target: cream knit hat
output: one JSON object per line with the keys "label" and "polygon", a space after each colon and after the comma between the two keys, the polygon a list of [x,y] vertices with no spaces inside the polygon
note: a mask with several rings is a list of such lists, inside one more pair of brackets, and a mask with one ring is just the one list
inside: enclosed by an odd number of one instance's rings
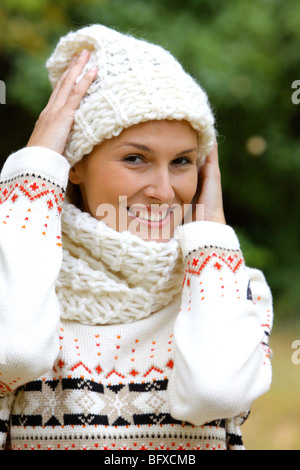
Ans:
{"label": "cream knit hat", "polygon": [[95,65],[98,69],[98,75],[83,98],[75,114],[74,122],[64,152],[67,159],[72,166],[84,156],[92,151],[93,147],[105,140],[119,135],[124,129],[136,124],[151,120],[186,120],[198,131],[199,153],[199,165],[203,162],[205,157],[212,148],[215,136],[214,119],[206,94],[191,76],[186,73],[176,59],[163,48],[121,33],[101,25],[92,25],[71,33],[61,38],[55,50],[46,63],[51,84],[54,87],[75,54],[79,53],[85,48],[90,51],[90,59],[82,74]]}

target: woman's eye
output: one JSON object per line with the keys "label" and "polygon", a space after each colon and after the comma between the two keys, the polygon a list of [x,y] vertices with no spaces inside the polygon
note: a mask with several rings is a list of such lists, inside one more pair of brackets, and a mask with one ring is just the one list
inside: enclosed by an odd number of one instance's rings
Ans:
{"label": "woman's eye", "polygon": [[138,164],[143,162],[143,158],[139,155],[131,154],[133,155],[129,155],[124,158],[124,161],[128,163],[134,164]]}
{"label": "woman's eye", "polygon": [[172,161],[173,165],[175,165],[182,166],[191,164],[192,162],[189,158],[185,157],[179,157]]}

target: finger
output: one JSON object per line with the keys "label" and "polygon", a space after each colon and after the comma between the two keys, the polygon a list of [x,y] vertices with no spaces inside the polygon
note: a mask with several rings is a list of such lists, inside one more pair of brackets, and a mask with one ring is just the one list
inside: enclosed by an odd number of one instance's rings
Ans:
{"label": "finger", "polygon": [[88,71],[76,85],[74,85],[72,89],[66,102],[64,107],[67,108],[71,110],[76,110],[79,105],[81,100],[87,91],[89,87],[95,78],[97,74],[98,71],[96,67],[94,67]]}
{"label": "finger", "polygon": [[61,77],[56,84],[51,94],[47,104],[43,111],[43,112],[47,112],[49,108],[50,108],[55,105],[57,98],[59,92],[60,92],[62,84],[65,80],[70,70],[80,58],[80,54],[75,54],[70,63],[66,69],[63,73]]}
{"label": "finger", "polygon": [[208,155],[207,155],[205,163],[211,163],[219,165],[218,164],[219,159],[218,152],[218,144],[216,139],[215,139],[213,147]]}
{"label": "finger", "polygon": [[83,50],[81,54],[74,57],[69,65],[58,82],[55,88],[53,95],[51,99],[52,104],[58,107],[62,107],[66,102],[73,88],[76,84],[78,78],[82,72],[89,59],[89,50]]}

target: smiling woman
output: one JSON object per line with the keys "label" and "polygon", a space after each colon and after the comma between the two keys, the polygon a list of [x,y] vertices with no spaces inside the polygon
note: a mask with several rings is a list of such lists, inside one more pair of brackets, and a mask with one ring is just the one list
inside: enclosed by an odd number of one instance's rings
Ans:
{"label": "smiling woman", "polygon": [[[131,127],[125,130],[117,137],[108,140],[93,149],[91,153],[78,162],[71,168],[69,178],[72,183],[79,184],[82,196],[81,208],[100,220],[103,220],[105,211],[110,213],[104,217],[108,226],[118,231],[128,230],[132,233],[139,236],[144,240],[168,241],[173,236],[175,228],[182,220],[184,216],[184,207],[191,203],[197,188],[198,171],[197,166],[197,133],[186,121],[149,121]],[[123,199],[120,205],[120,195]]]}
{"label": "smiling woman", "polygon": [[[268,390],[271,380],[269,336],[272,325],[272,297],[262,273],[246,267],[235,232],[225,222],[214,118],[205,92],[168,52],[159,47],[98,25],[93,25],[71,33],[62,38],[47,63],[53,91],[35,126],[27,146],[9,157],[2,170],[0,184],[0,345],[5,344],[5,362],[0,364],[0,444],[3,449],[188,450],[214,449],[218,450],[243,449],[241,427],[254,400]],[[68,184],[78,189],[79,199],[72,199],[72,192],[64,193]],[[186,206],[193,208],[187,221]]]}

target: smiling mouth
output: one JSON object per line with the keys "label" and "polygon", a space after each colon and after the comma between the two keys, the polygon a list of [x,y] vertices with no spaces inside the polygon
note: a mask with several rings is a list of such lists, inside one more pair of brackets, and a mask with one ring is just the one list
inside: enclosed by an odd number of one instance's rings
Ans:
{"label": "smiling mouth", "polygon": [[128,213],[135,218],[139,219],[148,223],[158,223],[162,222],[167,219],[170,214],[173,208],[167,207],[153,210],[153,207],[149,208],[145,207],[144,208],[131,206],[127,208]]}

